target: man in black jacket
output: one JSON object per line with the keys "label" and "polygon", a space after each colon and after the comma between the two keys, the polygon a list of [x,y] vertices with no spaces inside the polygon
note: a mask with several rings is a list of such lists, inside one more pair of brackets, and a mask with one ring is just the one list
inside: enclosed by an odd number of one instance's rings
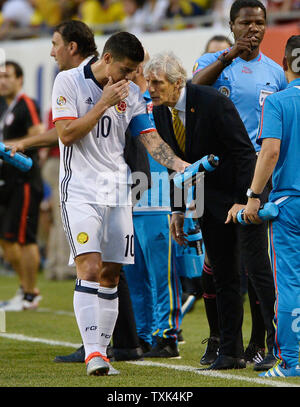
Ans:
{"label": "man in black jacket", "polygon": [[[177,155],[189,162],[195,162],[209,153],[219,156],[219,167],[205,176],[204,195],[204,212],[201,218],[201,225],[205,247],[213,268],[216,285],[217,305],[220,317],[220,345],[218,358],[208,369],[213,370],[242,368],[246,366],[243,356],[242,326],[243,314],[238,263],[237,236],[237,224],[228,222],[232,218],[236,219],[236,214],[246,201],[246,193],[255,166],[255,152],[244,126],[235,107],[229,99],[210,87],[186,83],[186,73],[181,63],[173,53],[165,52],[155,56],[145,65],[144,74],[148,81],[150,95],[153,101],[155,122],[158,132],[171,147]],[[178,195],[172,182],[171,194],[172,210],[171,232],[174,239],[180,244],[186,244],[185,235],[183,231],[185,205],[177,202],[174,197]],[[176,134],[178,129],[184,129],[177,140]]]}

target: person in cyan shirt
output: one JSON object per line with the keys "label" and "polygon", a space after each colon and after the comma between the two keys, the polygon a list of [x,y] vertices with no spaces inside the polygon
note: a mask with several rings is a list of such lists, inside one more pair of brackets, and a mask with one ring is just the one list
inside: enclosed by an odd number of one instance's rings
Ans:
{"label": "person in cyan shirt", "polygon": [[[289,84],[286,90],[270,96],[265,100],[257,141],[262,147],[256,166],[254,177],[250,188],[259,197],[268,179],[272,175],[273,188],[270,194],[270,200],[279,206],[279,215],[270,224],[269,230],[270,250],[276,292],[275,319],[276,328],[274,353],[278,361],[276,365],[261,375],[267,377],[289,377],[300,376],[299,353],[300,329],[300,173],[299,166],[300,144],[299,136],[300,132],[300,63],[299,59],[300,35],[290,37],[287,43],[284,60],[284,68]],[[260,205],[260,198],[249,198],[245,211],[246,220],[255,223],[260,222],[257,215]],[[293,51],[298,49],[298,53]]]}

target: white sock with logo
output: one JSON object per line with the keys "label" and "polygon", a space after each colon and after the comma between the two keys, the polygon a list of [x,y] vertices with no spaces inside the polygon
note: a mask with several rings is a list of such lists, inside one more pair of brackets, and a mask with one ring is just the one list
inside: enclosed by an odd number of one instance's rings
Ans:
{"label": "white sock with logo", "polygon": [[97,352],[101,352],[99,348],[99,313],[100,315],[98,296],[97,296],[100,283],[77,279],[74,293],[73,302],[74,310],[77,322],[81,335],[85,351],[85,359],[92,353]]}
{"label": "white sock with logo", "polygon": [[98,298],[100,310],[99,327],[99,338],[100,352],[105,356],[107,355],[106,351],[111,339],[114,329],[115,325],[118,315],[118,307],[119,303],[118,298],[118,293],[117,286],[112,288],[102,287],[100,286],[98,293]]}

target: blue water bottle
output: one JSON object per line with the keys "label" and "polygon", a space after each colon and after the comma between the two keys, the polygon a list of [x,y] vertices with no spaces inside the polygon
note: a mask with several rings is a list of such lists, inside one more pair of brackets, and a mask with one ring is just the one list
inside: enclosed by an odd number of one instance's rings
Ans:
{"label": "blue water bottle", "polygon": [[32,166],[32,159],[29,157],[19,152],[15,153],[16,154],[12,157],[10,154],[10,149],[6,147],[3,143],[0,142],[0,157],[6,162],[24,172],[26,172],[30,170]]}
{"label": "blue water bottle", "polygon": [[[265,204],[259,209],[258,213],[259,218],[263,221],[275,219],[278,215],[279,214],[279,210],[278,206],[274,203],[273,202],[269,202]],[[244,225],[248,225],[244,220],[243,216],[244,208],[237,213],[237,220],[240,224]]]}
{"label": "blue water bottle", "polygon": [[219,163],[219,158],[211,154],[205,156],[199,160],[187,167],[183,173],[177,173],[174,177],[174,183],[176,187],[181,189],[185,186],[190,186],[194,184],[196,180],[197,173],[202,172],[211,172],[215,170]]}

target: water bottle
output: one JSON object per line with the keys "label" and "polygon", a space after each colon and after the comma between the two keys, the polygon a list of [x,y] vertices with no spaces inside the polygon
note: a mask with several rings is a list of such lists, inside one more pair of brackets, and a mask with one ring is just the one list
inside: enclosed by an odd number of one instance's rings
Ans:
{"label": "water bottle", "polygon": [[187,167],[183,173],[177,173],[174,177],[174,183],[177,188],[183,188],[186,184],[186,186],[190,186],[194,184],[196,180],[197,173],[202,172],[211,172],[215,170],[219,163],[219,158],[211,154],[206,156],[205,156],[199,160]]}
{"label": "water bottle", "polygon": [[[272,202],[268,202],[261,207],[258,212],[258,217],[263,221],[275,219],[278,216],[279,210],[278,206],[274,203]],[[244,225],[248,225],[244,220],[243,216],[244,208],[237,213],[237,219],[240,224]]]}
{"label": "water bottle", "polygon": [[188,242],[188,246],[195,249],[196,255],[200,256],[201,255],[203,254],[202,243],[202,233],[199,226],[196,225],[193,229],[190,228],[187,233],[188,234],[187,238]]}
{"label": "water bottle", "polygon": [[31,168],[33,163],[31,158],[19,152],[15,153],[16,154],[12,157],[10,154],[10,149],[6,147],[5,146],[4,144],[0,142],[0,157],[6,162],[12,165],[22,171],[25,172],[29,171]]}

